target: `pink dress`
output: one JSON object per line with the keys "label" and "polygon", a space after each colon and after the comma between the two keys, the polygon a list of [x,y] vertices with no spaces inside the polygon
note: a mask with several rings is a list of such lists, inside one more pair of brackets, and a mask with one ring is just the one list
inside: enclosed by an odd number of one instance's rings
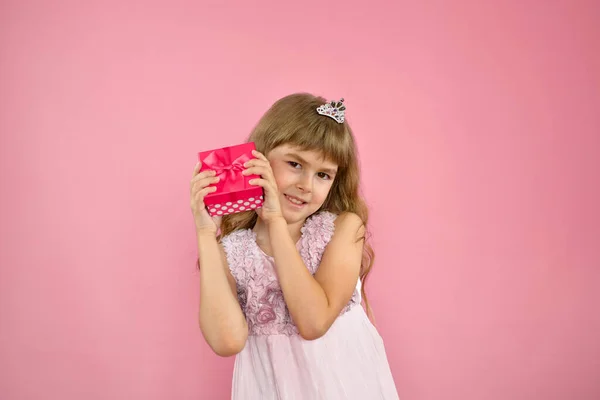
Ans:
{"label": "pink dress", "polygon": [[[360,303],[360,280],[350,301],[325,335],[316,340],[308,341],[301,337],[289,314],[276,276],[274,259],[263,252],[256,243],[255,233],[251,230],[237,230],[222,239],[231,272],[237,283],[239,300],[248,322],[249,334],[245,348],[236,356],[232,386],[232,399],[237,400],[317,400],[358,399],[363,400],[398,399],[397,393],[381,337],[369,320]],[[335,215],[327,212],[321,212],[308,219],[303,226],[301,239],[297,243],[298,250],[310,272],[315,274],[326,246],[333,235]]]}

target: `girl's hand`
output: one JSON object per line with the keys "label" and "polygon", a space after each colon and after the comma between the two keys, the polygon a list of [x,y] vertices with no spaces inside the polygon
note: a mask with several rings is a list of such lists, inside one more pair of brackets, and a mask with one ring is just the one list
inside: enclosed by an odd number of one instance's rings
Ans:
{"label": "girl's hand", "polygon": [[243,176],[253,174],[261,176],[261,178],[251,180],[249,184],[260,186],[265,190],[265,197],[262,208],[255,210],[259,216],[266,224],[280,218],[283,218],[279,198],[279,194],[277,186],[270,163],[264,155],[255,150],[252,153],[256,158],[249,161],[244,164],[247,169],[242,172]]}
{"label": "girl's hand", "polygon": [[217,187],[208,185],[218,183],[219,178],[215,176],[215,172],[210,170],[199,172],[201,165],[200,161],[195,166],[190,184],[190,190],[191,208],[195,223],[197,234],[205,234],[216,235],[219,225],[220,227],[221,217],[211,217],[206,208],[204,203],[204,199],[207,194],[215,192]]}

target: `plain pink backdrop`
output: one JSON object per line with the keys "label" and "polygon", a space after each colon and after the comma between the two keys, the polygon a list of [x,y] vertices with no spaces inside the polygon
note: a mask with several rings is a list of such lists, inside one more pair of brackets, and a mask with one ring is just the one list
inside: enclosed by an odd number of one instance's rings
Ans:
{"label": "plain pink backdrop", "polygon": [[600,138],[600,4],[596,1],[459,1],[278,2],[106,1],[12,1],[0,2],[0,399],[224,399],[229,397],[233,359],[218,359],[203,341],[197,325],[198,283],[194,229],[189,207],[188,184],[198,151],[241,142],[271,102],[290,92],[309,91],[331,98],[345,97],[359,145],[366,196],[372,208],[372,226],[377,260],[368,288],[401,398],[413,400],[600,399],[600,217],[599,162]]}

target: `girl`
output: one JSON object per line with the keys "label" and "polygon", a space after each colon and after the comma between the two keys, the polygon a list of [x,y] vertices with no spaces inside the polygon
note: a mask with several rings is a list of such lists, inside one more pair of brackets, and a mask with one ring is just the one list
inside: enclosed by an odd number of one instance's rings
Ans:
{"label": "girl", "polygon": [[265,197],[262,209],[224,216],[222,220],[210,218],[202,200],[216,188],[210,185],[219,181],[212,170],[199,173],[200,163],[196,165],[191,183],[191,206],[196,226],[200,273],[200,295],[199,322],[204,338],[217,355],[226,356],[237,354],[234,368],[232,399],[268,400],[273,399],[358,399],[365,400],[398,398],[382,340],[360,304],[362,300],[369,311],[363,284],[372,265],[373,252],[366,241],[367,209],[359,194],[359,169],[353,133],[345,119],[345,107],[342,102],[326,103],[324,99],[307,94],[295,94],[280,99],[266,112],[249,137],[256,145],[255,157],[246,163],[244,174],[261,175],[251,183],[264,189]]}

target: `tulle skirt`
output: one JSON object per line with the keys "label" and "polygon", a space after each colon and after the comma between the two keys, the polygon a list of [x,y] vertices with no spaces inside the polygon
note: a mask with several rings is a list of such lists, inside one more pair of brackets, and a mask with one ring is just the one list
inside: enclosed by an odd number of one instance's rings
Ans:
{"label": "tulle skirt", "polygon": [[244,350],[236,356],[232,386],[232,400],[239,400],[361,400],[398,399],[398,395],[388,363],[383,341],[361,306],[354,306],[351,310],[340,316],[325,335],[317,340],[307,341],[298,336],[277,335],[263,336],[249,336]]}

